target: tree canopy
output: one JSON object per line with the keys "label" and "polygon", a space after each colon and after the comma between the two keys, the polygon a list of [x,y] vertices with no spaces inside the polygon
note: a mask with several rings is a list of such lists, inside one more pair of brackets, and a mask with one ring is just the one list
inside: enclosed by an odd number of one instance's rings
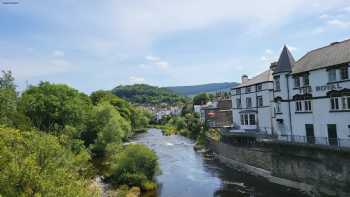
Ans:
{"label": "tree canopy", "polygon": [[196,105],[204,105],[208,103],[210,99],[209,95],[206,93],[201,93],[203,94],[196,95],[193,99],[193,104]]}
{"label": "tree canopy", "polygon": [[22,110],[25,115],[30,118],[34,126],[40,130],[44,131],[53,132],[60,131],[67,125],[73,126],[81,131],[85,125],[85,124],[89,111],[92,107],[91,102],[88,96],[66,85],[60,84],[52,84],[48,82],[42,82],[37,86],[31,86],[22,94],[19,105],[20,110]]}
{"label": "tree canopy", "polygon": [[180,96],[170,90],[165,88],[161,88],[144,84],[137,84],[133,85],[119,86],[112,90],[112,93],[118,96],[134,103],[145,104],[159,104],[163,103],[170,104],[174,104],[178,102],[185,102],[186,98],[182,96]]}

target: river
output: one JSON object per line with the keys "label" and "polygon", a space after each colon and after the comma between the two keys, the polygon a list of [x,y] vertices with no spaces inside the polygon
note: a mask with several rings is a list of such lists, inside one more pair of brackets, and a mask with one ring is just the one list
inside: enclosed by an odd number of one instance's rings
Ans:
{"label": "river", "polygon": [[271,183],[262,178],[250,175],[227,167],[221,163],[211,155],[207,153],[200,153],[193,150],[194,142],[184,137],[176,135],[172,136],[163,136],[160,130],[156,129],[151,129],[146,133],[141,134],[136,137],[135,142],[145,144],[155,151],[159,158],[160,168],[162,173],[155,178],[159,184],[159,188],[155,194],[146,194],[146,196],[169,197],[259,197],[286,197],[305,196],[305,194],[295,190]]}

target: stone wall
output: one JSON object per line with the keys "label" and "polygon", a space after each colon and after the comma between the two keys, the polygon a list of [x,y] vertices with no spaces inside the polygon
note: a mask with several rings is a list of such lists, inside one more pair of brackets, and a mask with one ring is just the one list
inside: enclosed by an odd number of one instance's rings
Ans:
{"label": "stone wall", "polygon": [[217,154],[222,161],[236,168],[240,168],[256,175],[263,176],[272,182],[306,191],[314,196],[326,195],[329,196],[350,196],[350,151],[306,145],[281,143],[277,142],[258,142],[249,145],[245,144],[229,144],[221,142],[217,142],[209,140],[208,147]]}

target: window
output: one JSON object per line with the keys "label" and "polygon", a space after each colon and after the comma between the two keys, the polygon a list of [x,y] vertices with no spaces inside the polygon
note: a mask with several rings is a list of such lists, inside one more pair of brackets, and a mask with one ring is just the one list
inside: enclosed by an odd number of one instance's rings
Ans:
{"label": "window", "polygon": [[305,111],[312,111],[312,104],[311,100],[306,100],[304,101],[305,107]]}
{"label": "window", "polygon": [[280,77],[278,76],[279,77],[275,77],[274,82],[275,80],[275,90],[278,91],[280,90]]}
{"label": "window", "polygon": [[247,99],[246,97],[246,107],[248,108],[252,108],[252,100],[249,96]]}
{"label": "window", "polygon": [[250,93],[251,91],[251,87],[249,86],[250,87],[246,87],[246,93]]}
{"label": "window", "polygon": [[256,125],[256,118],[255,114],[241,114],[240,117],[241,125]]}
{"label": "window", "polygon": [[255,119],[255,115],[254,114],[250,114],[249,117],[250,126],[251,125],[255,125],[256,123]]}
{"label": "window", "polygon": [[241,103],[241,99],[239,98],[237,98],[236,101],[236,106],[237,108],[241,108],[242,107]]}
{"label": "window", "polygon": [[257,99],[257,103],[258,107],[263,107],[263,97],[262,96],[258,96]]}
{"label": "window", "polygon": [[258,84],[257,87],[257,91],[262,91],[262,84]]}
{"label": "window", "polygon": [[345,96],[341,98],[342,100],[342,109],[345,110],[350,110],[350,96]]}
{"label": "window", "polygon": [[301,112],[302,110],[302,101],[296,101],[296,110],[297,112]]}
{"label": "window", "polygon": [[336,81],[336,69],[332,69],[328,71],[328,78],[329,82],[332,82]]}
{"label": "window", "polygon": [[282,113],[281,110],[281,103],[279,100],[276,104],[276,113]]}
{"label": "window", "polygon": [[244,121],[245,125],[249,125],[248,114],[244,114]]}
{"label": "window", "polygon": [[303,86],[309,86],[309,74],[305,74],[303,77]]}
{"label": "window", "polygon": [[340,69],[341,80],[345,80],[349,78],[349,72],[348,65],[345,66]]}
{"label": "window", "polygon": [[236,90],[236,94],[241,94],[241,89],[239,88],[237,89]]}
{"label": "window", "polygon": [[300,86],[300,78],[299,77],[295,77],[294,80],[294,86],[295,88],[299,88]]}
{"label": "window", "polygon": [[330,99],[331,105],[331,110],[339,110],[339,98],[337,97],[333,97]]}

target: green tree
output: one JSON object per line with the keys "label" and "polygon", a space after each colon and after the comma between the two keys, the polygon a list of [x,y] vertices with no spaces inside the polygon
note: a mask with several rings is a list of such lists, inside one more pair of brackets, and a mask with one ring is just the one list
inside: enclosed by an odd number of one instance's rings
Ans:
{"label": "green tree", "polygon": [[209,95],[206,93],[201,93],[203,94],[196,95],[193,99],[194,106],[195,105],[203,105],[207,104],[210,99]]}
{"label": "green tree", "polygon": [[35,127],[43,131],[54,132],[59,132],[63,130],[65,126],[69,125],[75,127],[77,130],[77,137],[84,128],[87,118],[92,106],[88,96],[66,85],[60,84],[52,84],[48,82],[42,82],[37,86],[32,86],[23,93],[19,105],[21,111],[28,117],[30,117],[31,121]]}
{"label": "green tree", "polygon": [[2,75],[0,78],[0,124],[8,125],[9,126],[13,126],[13,121],[11,117],[15,115],[16,112],[17,100],[16,86],[15,86],[11,71],[2,71]]}
{"label": "green tree", "polygon": [[132,115],[133,106],[127,101],[119,97],[114,95],[109,91],[98,90],[100,91],[96,91],[91,94],[90,97],[94,105],[97,105],[102,102],[107,102],[111,104],[115,109],[119,111],[119,112],[126,120],[131,121]]}
{"label": "green tree", "polygon": [[103,157],[105,154],[107,145],[114,143],[120,144],[124,140],[131,135],[131,129],[130,122],[124,119],[120,114],[113,106],[106,102],[103,102],[94,107],[89,124],[88,129],[82,135],[82,137],[85,142],[87,146],[90,145],[95,156],[99,157]]}
{"label": "green tree", "polygon": [[136,130],[140,129],[144,129],[148,127],[151,120],[152,116],[151,112],[146,109],[142,107],[135,107],[132,111],[132,117],[131,121],[132,123],[132,127]]}
{"label": "green tree", "polygon": [[75,196],[95,196],[95,194],[88,190],[88,183],[80,176],[79,172],[83,166],[81,166],[81,158],[77,159],[75,154],[61,146],[56,137],[46,134],[33,131],[29,132],[16,130],[8,128],[0,128],[0,195],[12,197],[23,196]]}

